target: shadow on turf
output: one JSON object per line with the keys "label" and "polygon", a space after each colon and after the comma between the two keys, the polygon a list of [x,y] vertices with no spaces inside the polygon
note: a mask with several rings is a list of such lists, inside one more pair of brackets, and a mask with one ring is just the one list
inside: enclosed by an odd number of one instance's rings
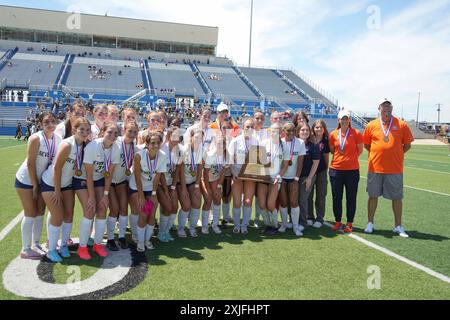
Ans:
{"label": "shadow on turf", "polygon": [[[408,235],[412,239],[427,240],[440,242],[448,240],[450,240],[450,238],[444,236],[432,234],[424,233],[417,231],[413,231],[407,230]],[[393,232],[392,230],[380,230],[376,229],[372,235],[373,236],[382,236],[389,239],[396,237],[397,237]],[[366,233],[364,233],[364,229],[355,227],[353,227],[354,234],[355,233],[360,233],[366,235]]]}

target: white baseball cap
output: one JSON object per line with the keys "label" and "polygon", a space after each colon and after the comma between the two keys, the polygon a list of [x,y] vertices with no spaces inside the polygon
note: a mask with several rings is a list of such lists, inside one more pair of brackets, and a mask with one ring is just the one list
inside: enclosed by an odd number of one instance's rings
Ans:
{"label": "white baseball cap", "polygon": [[380,106],[386,103],[387,103],[391,105],[392,105],[392,103],[390,99],[385,98],[381,100],[380,99],[379,106]]}
{"label": "white baseball cap", "polygon": [[343,119],[341,118],[348,117],[350,120],[350,112],[347,110],[341,110],[338,115],[338,119]]}
{"label": "white baseball cap", "polygon": [[220,103],[218,107],[217,108],[217,112],[221,112],[227,110],[225,111],[229,111],[229,109],[227,105],[223,103]]}

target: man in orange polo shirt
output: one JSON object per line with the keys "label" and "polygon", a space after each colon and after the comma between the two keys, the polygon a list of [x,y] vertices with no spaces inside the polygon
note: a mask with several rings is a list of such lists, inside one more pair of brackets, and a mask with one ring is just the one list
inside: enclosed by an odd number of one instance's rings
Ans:
{"label": "man in orange polo shirt", "polygon": [[410,150],[412,141],[414,140],[411,132],[406,122],[400,120],[392,115],[393,106],[389,100],[385,99],[380,103],[379,108],[380,118],[372,121],[367,125],[364,134],[364,143],[365,147],[369,152],[368,167],[367,191],[369,196],[368,205],[368,225],[364,231],[371,234],[374,230],[374,217],[378,202],[378,197],[382,196],[387,199],[392,201],[392,206],[395,218],[395,227],[393,232],[407,239],[407,234],[402,226],[403,173],[403,168],[404,154]]}
{"label": "man in orange polo shirt", "polygon": [[[227,105],[222,102],[218,105],[217,110],[217,116],[215,121],[211,123],[209,127],[212,129],[221,130],[222,126],[222,122],[226,119],[229,118],[229,109]],[[232,119],[231,123],[232,127],[231,136],[233,138],[239,135],[239,125],[237,125],[235,121]]]}

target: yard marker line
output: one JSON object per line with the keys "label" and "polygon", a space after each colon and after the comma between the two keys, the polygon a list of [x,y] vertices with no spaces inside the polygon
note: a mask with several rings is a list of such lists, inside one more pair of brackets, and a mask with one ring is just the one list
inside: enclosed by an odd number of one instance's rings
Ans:
{"label": "yard marker line", "polygon": [[15,226],[21,221],[23,217],[24,212],[23,210],[4,228],[0,233],[0,241],[2,241]]}
{"label": "yard marker line", "polygon": [[[404,168],[406,168],[415,170],[419,170],[428,171],[440,174],[445,174],[450,175],[450,173],[448,172],[441,171],[429,169],[422,168],[416,167],[404,166]],[[368,162],[365,160],[359,160],[362,162]]]}
{"label": "yard marker line", "polygon": [[[428,274],[429,275],[441,280],[450,284],[450,278],[431,269],[400,255],[393,252],[387,249],[365,239],[361,237],[354,234],[348,234],[349,237],[366,245],[367,246],[377,250],[383,253],[409,265]],[[325,225],[331,228],[332,226],[329,222],[324,222]]]}
{"label": "yard marker line", "polygon": [[[418,188],[406,185],[404,185],[404,187],[415,190],[427,192],[444,196],[450,197],[450,194],[444,193],[442,193],[426,189]],[[361,175],[360,178],[367,179],[367,177]]]}
{"label": "yard marker line", "polygon": [[3,150],[14,148],[22,146],[26,146],[26,144],[21,144],[23,145],[18,145],[6,147],[0,147],[0,151]]}

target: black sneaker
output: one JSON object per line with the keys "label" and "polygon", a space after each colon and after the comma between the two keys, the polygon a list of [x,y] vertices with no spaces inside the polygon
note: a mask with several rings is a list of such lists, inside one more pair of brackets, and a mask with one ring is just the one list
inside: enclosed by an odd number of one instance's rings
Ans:
{"label": "black sneaker", "polygon": [[106,246],[109,251],[118,251],[119,249],[115,241],[116,240],[108,240]]}
{"label": "black sneaker", "polygon": [[122,249],[128,249],[129,247],[129,246],[125,238],[120,238],[118,239],[119,245]]}

